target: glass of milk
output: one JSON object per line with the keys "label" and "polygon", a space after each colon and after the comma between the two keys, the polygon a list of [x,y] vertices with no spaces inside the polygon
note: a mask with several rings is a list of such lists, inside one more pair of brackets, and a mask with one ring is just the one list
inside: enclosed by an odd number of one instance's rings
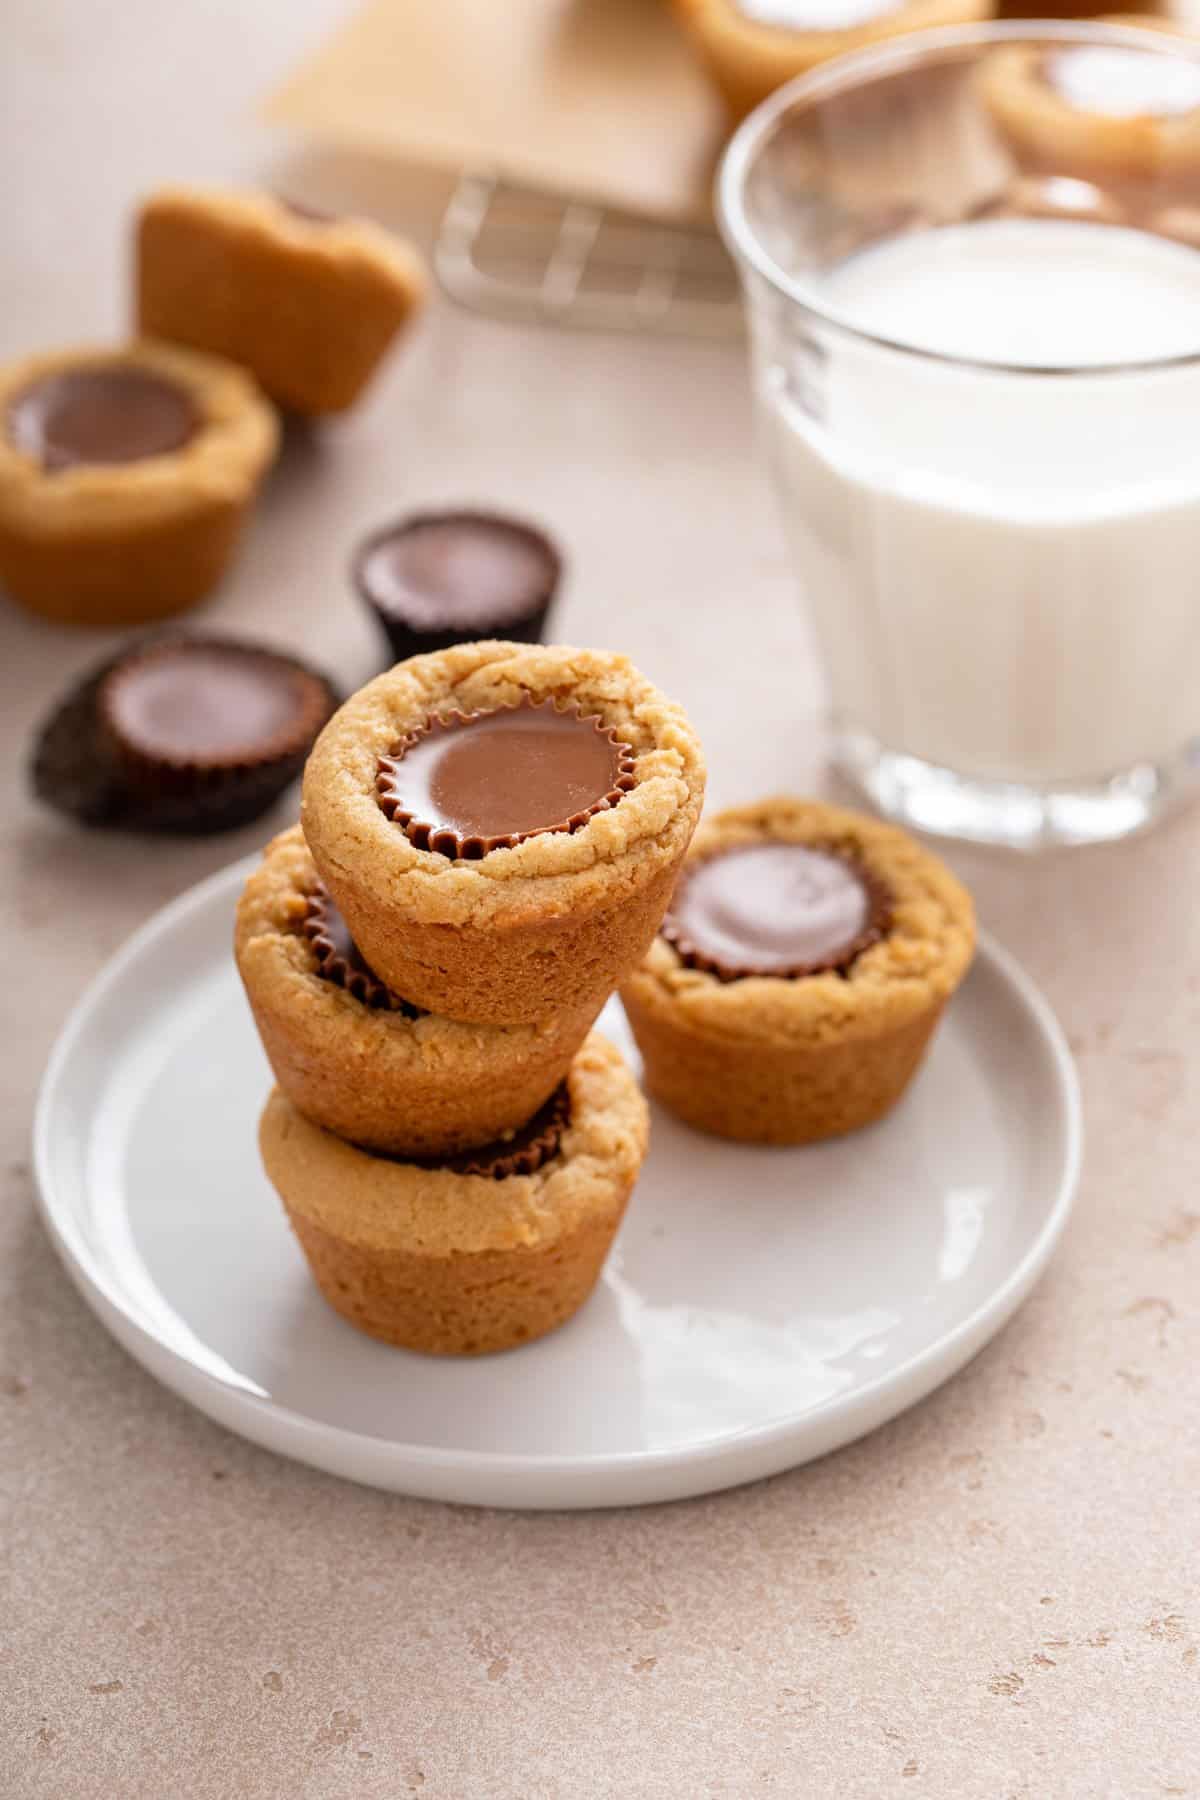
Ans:
{"label": "glass of milk", "polygon": [[[979,26],[919,33],[826,65],[775,95],[739,129],[718,183],[721,226],[744,278],[762,428],[798,575],[827,670],[837,762],[883,812],[931,833],[1027,848],[1114,839],[1146,827],[1200,779],[1200,47],[1151,31],[1066,23]],[[1034,143],[992,100],[998,56],[1017,50],[1035,85],[1055,69],[1059,110],[1039,115]],[[1150,119],[1175,135],[1167,169],[1136,135]],[[1100,111],[1100,162],[1085,116]]]}

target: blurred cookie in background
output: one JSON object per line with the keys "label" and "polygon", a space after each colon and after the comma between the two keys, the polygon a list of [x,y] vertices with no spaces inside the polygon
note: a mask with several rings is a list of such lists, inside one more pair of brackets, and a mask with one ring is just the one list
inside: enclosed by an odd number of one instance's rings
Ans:
{"label": "blurred cookie in background", "polygon": [[978,21],[993,16],[993,0],[673,0],[674,10],[734,118],[741,119],[778,88],[828,59],[916,30]]}
{"label": "blurred cookie in background", "polygon": [[1200,175],[1200,47],[1171,24],[1120,17],[1107,22],[1137,27],[1146,34],[1140,45],[1132,34],[1121,42],[1019,44],[996,50],[979,71],[983,101],[1021,167],[1108,184],[1128,184],[1143,191],[1150,185],[1172,189],[1193,184]]}
{"label": "blurred cookie in background", "polygon": [[246,366],[279,405],[304,416],[340,413],[356,402],[396,337],[422,306],[428,285],[423,261],[413,247],[369,220],[323,214],[264,191],[170,187],[150,195],[141,206],[136,225],[136,310],[142,333],[226,356]]}
{"label": "blurred cookie in background", "polygon": [[25,609],[62,623],[89,626],[141,624],[178,612],[207,596],[224,574],[279,440],[276,414],[248,374],[223,359],[157,343],[135,342],[119,348],[77,348],[27,356],[0,369],[0,585]]}

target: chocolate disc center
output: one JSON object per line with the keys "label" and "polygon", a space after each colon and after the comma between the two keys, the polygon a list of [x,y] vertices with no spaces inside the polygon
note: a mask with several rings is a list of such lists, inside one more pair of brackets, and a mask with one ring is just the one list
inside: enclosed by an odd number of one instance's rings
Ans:
{"label": "chocolate disc center", "polygon": [[380,792],[385,806],[415,841],[449,854],[463,854],[466,845],[477,853],[547,831],[573,830],[592,813],[616,802],[632,783],[630,752],[596,719],[556,711],[551,705],[527,705],[486,714],[431,721],[426,731],[380,762]]}
{"label": "chocolate disc center", "polygon": [[1040,64],[1043,81],[1073,108],[1117,118],[1184,115],[1200,107],[1200,64],[1183,57],[1142,50],[1096,45],[1067,47],[1044,54]]}
{"label": "chocolate disc center", "polygon": [[774,842],[734,848],[692,865],[678,887],[663,931],[684,956],[729,979],[748,974],[791,976],[841,967],[878,934],[881,907],[868,879],[852,861],[832,851],[788,843]]}
{"label": "chocolate disc center", "polygon": [[358,579],[366,596],[384,611],[400,616],[415,629],[493,627],[522,617],[545,603],[557,579],[557,560],[539,535],[507,520],[464,514],[414,521],[393,532],[374,539],[364,551],[358,565]]}
{"label": "chocolate disc center", "polygon": [[117,366],[73,368],[38,379],[15,396],[8,410],[9,435],[16,448],[51,471],[84,464],[124,464],[179,451],[199,430],[200,414],[190,394],[179,384],[143,368]]}
{"label": "chocolate disc center", "polygon": [[114,728],[129,744],[170,761],[225,761],[244,749],[263,753],[275,740],[294,733],[308,706],[307,682],[300,672],[265,657],[189,644],[174,652],[151,653],[126,667],[112,685],[108,698],[108,716]]}

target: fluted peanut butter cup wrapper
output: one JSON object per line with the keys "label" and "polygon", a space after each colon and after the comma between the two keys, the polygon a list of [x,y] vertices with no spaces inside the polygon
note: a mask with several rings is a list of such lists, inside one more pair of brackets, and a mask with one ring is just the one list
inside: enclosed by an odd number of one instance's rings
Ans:
{"label": "fluted peanut butter cup wrapper", "polygon": [[354,941],[339,910],[324,885],[320,884],[307,896],[306,910],[301,929],[312,949],[320,977],[342,989],[368,1008],[402,1013],[409,1018],[421,1017],[421,1011],[388,988],[369,967]]}
{"label": "fluted peanut butter cup wrapper", "polygon": [[402,1159],[430,1159],[430,1167],[456,1167],[459,1154],[488,1146],[486,1159],[474,1153],[471,1164],[532,1170],[550,1153],[561,1122],[557,1108],[547,1109],[595,1017],[596,1006],[561,1009],[536,1022],[513,1026],[465,1024],[414,1005],[385,983],[354,940],[343,915],[318,875],[301,830],[297,825],[275,837],[248,878],[235,914],[234,953],[266,1053],[282,1089],[304,1117],[351,1144]]}
{"label": "fluted peanut butter cup wrapper", "polygon": [[418,1166],[445,1169],[465,1176],[476,1176],[499,1181],[515,1176],[532,1175],[551,1162],[558,1152],[571,1120],[571,1102],[567,1085],[564,1081],[524,1125],[479,1148],[440,1159],[427,1159]]}

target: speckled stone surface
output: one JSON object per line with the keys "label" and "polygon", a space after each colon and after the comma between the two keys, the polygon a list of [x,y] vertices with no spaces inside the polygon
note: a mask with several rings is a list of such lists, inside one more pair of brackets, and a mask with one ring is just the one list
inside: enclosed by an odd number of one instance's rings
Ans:
{"label": "speckled stone surface", "polygon": [[[943,1796],[957,1800],[1200,1795],[1200,1308],[1200,812],[1133,849],[1031,865],[960,855],[986,923],[1026,961],[1061,1013],[1081,1063],[1090,1143],[1079,1209],[1051,1273],[1017,1321],[956,1381],[907,1417],[828,1461],[741,1492],[644,1512],[536,1517],[456,1510],[362,1491],[249,1448],[162,1391],[112,1344],[69,1287],[33,1215],[27,1148],[31,1098],[49,1044],[88,977],[151,909],[262,838],[273,821],[217,842],[139,845],[73,830],[26,799],[21,765],[32,722],[55,690],[114,640],[58,632],[0,609],[3,996],[0,1007],[0,1792],[6,1800],[325,1800],[591,1800],[595,1796]],[[751,439],[744,372],[737,349],[541,335],[438,310],[362,413],[320,438],[294,438],[238,570],[204,620],[292,642],[354,684],[378,667],[378,646],[348,591],[344,563],[356,533],[402,507],[474,500],[536,512],[559,531],[573,560],[560,634],[626,650],[691,711],[709,749],[714,804],[820,780],[819,692]],[[333,22],[336,0],[181,8],[127,0],[86,33],[68,0],[14,0],[0,60],[0,146],[9,178],[0,354],[107,333],[119,322],[125,208],[141,183],[255,173],[323,202],[388,195],[385,170],[288,161],[248,123],[252,101]],[[417,216],[438,196],[414,186],[403,202]]]}

